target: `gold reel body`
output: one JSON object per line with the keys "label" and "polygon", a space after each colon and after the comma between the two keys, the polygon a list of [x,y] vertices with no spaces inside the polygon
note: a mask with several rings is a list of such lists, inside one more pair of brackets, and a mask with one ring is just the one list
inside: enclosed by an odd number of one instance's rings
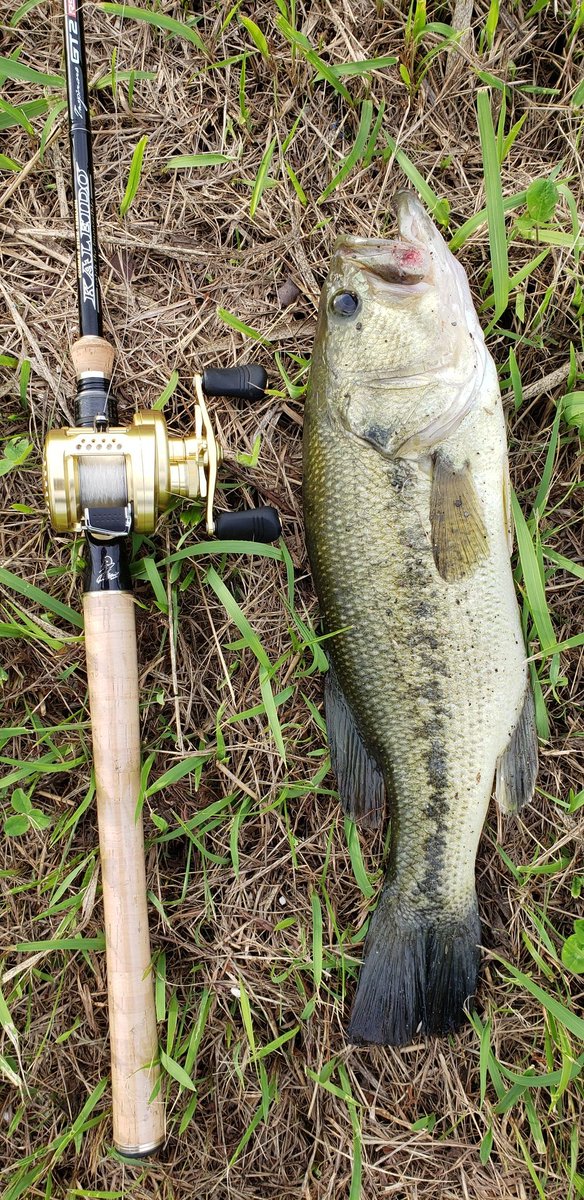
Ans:
{"label": "gold reel body", "polygon": [[197,399],[194,412],[195,428],[193,436],[185,438],[170,437],[163,414],[154,410],[137,412],[130,427],[109,427],[104,429],[66,428],[51,431],[46,438],[43,468],[44,489],[52,525],[59,532],[80,532],[87,527],[87,511],[93,507],[103,508],[132,506],[132,529],[138,533],[153,533],[160,515],[175,497],[206,500],[207,533],[214,533],[213,504],[218,463],[223,456],[214,436],[202,391],[201,380],[198,375],[194,380]]}

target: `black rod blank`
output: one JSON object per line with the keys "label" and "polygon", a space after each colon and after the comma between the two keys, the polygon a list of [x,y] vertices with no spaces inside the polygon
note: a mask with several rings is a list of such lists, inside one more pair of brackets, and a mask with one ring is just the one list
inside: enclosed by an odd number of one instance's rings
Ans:
{"label": "black rod blank", "polygon": [[98,272],[98,257],[88,89],[83,33],[82,0],[64,0],[65,49],[70,143],[77,257],[79,323],[81,336],[103,334]]}

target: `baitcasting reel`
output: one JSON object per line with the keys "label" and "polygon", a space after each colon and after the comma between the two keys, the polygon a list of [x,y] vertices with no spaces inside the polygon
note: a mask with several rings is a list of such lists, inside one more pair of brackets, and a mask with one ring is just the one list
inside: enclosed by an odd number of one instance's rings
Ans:
{"label": "baitcasting reel", "polygon": [[101,538],[154,531],[158,519],[176,497],[205,500],[207,533],[223,538],[274,541],[280,536],[280,520],[274,507],[264,507],[212,516],[218,466],[223,454],[215,439],[204,396],[226,396],[253,399],[263,399],[267,380],[266,372],[259,366],[207,370],[195,377],[194,435],[185,438],[169,436],[164,415],[155,409],[136,412],[129,427],[118,426],[116,402],[109,389],[114,354],[105,339],[85,336],[72,348],[78,379],[75,427],[52,430],[46,438],[43,472],[44,488],[52,525],[59,532],[85,532]]}

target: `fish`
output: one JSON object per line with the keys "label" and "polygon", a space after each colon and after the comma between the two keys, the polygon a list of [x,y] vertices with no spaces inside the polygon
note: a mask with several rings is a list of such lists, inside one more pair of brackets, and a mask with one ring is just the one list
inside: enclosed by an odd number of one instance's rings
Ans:
{"label": "fish", "polygon": [[481,936],[475,880],[476,852],[493,789],[503,813],[515,813],[533,799],[538,761],[535,709],[510,559],[513,544],[506,427],[495,365],[487,349],[465,274],[415,193],[407,190],[395,197],[398,231],[396,239],[342,236],[337,239],[321,296],[304,420],[303,499],[307,549],[326,638],[325,714],[332,767],[344,811],[364,833],[381,825],[389,805],[391,826],[387,874],[370,923],[347,1035],[352,1044],[405,1045],[420,1035],[443,1036],[461,1027],[477,990]]}

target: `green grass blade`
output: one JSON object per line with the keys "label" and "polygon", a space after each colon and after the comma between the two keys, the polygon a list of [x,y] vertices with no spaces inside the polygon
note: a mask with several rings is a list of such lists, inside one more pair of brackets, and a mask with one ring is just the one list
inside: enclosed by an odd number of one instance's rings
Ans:
{"label": "green grass blade", "polygon": [[284,742],[275,701],[272,690],[268,671],[260,664],[259,675],[260,689],[265,709],[267,721],[280,756],[285,763],[286,761],[286,755]]}
{"label": "green grass blade", "polygon": [[152,557],[146,557],[142,559],[140,564],[143,568],[145,574],[153,589],[158,606],[163,614],[168,615],[168,601],[166,589],[155,561]]}
{"label": "green grass blade", "polygon": [[214,568],[210,567],[207,573],[206,579],[230,617],[237,626],[243,636],[246,645],[250,648],[260,664],[269,672],[271,668],[271,663],[261,643],[232,594],[220,578]]}
{"label": "green grass blade", "polygon": [[75,937],[50,939],[18,943],[14,948],[16,952],[32,953],[44,951],[69,950],[74,951],[81,950],[85,951],[90,950],[103,951],[105,947],[105,937],[103,934],[95,937]]}
{"label": "green grass blade", "polygon": [[124,217],[131,205],[137,193],[140,182],[144,153],[148,142],[148,138],[145,134],[139,140],[134,150],[125,192],[120,207],[120,217]]}
{"label": "green grass blade", "polygon": [[509,278],[507,245],[501,180],[496,138],[493,125],[489,92],[485,89],[479,89],[477,96],[477,108],[479,132],[482,152],[492,272],[493,276],[494,306],[494,318],[498,319],[507,307],[509,294]]}
{"label": "green grass blade", "polygon": [[313,891],[311,896],[312,918],[312,966],[315,991],[319,991],[322,978],[323,956],[323,927],[322,906],[317,892]]}
{"label": "green grass blade", "polygon": [[200,557],[206,555],[256,555],[282,562],[284,555],[281,548],[266,544],[248,541],[226,540],[221,540],[201,542],[187,547],[161,560],[161,566],[192,557]]}
{"label": "green grass blade", "polygon": [[178,155],[171,158],[166,164],[165,170],[191,168],[201,168],[236,161],[233,157],[217,152],[206,152],[189,155]]}
{"label": "green grass blade", "polygon": [[27,14],[35,8],[40,6],[46,0],[26,0],[12,15],[8,24],[12,27],[16,27]]}
{"label": "green grass blade", "polygon": [[149,797],[169,786],[175,783],[200,767],[201,763],[208,761],[211,756],[210,752],[200,751],[186,757],[165,772],[152,784],[145,791],[145,796]]}
{"label": "green grass blade", "polygon": [[331,70],[338,78],[343,77],[361,77],[376,70],[381,70],[389,67],[395,65],[398,60],[396,56],[392,55],[388,55],[366,60],[354,61],[342,64],[331,66]]}
{"label": "green grass blade", "polygon": [[357,1104],[352,1095],[348,1073],[344,1064],[339,1062],[337,1070],[345,1093],[351,1099],[347,1106],[353,1132],[351,1186],[348,1200],[362,1200],[362,1142],[361,1121]]}
{"label": "green grass blade", "polygon": [[270,340],[268,339],[258,331],[249,326],[242,321],[235,315],[221,307],[217,307],[217,314],[222,321],[231,328],[240,333],[262,343],[267,346],[271,345]]}
{"label": "green grass blade", "polygon": [[332,66],[324,62],[316,52],[307,38],[292,27],[284,17],[281,15],[276,18],[275,22],[278,28],[290,45],[297,49],[300,53],[316,72],[318,77],[326,81],[348,104],[352,103],[350,94],[338,78]]}
{"label": "green grass blade", "polygon": [[183,1067],[167,1054],[161,1047],[160,1050],[160,1061],[163,1068],[181,1087],[193,1091],[197,1090],[195,1085]]}
{"label": "green grass blade", "polygon": [[254,217],[267,183],[268,175],[276,143],[276,137],[274,136],[267,147],[262,158],[253,186],[250,207],[250,218]]}
{"label": "green grass blade", "polygon": [[29,82],[51,88],[65,88],[65,79],[61,76],[42,73],[16,59],[0,57],[0,82],[7,78],[20,82]]}
{"label": "green grass blade", "polygon": [[[480,211],[463,223],[450,240],[449,247],[453,253],[460,249],[468,240],[473,233],[488,221],[488,212],[486,208]],[[512,211],[525,205],[527,196],[527,188],[509,197],[503,198],[503,208],[504,212]]]}
{"label": "green grass blade", "polygon": [[395,139],[386,133],[385,137],[387,148],[384,152],[384,159],[393,156],[407,177],[418,192],[435,220],[444,226],[448,226],[450,210],[448,201],[443,198],[439,198],[403,150],[399,148]]}
{"label": "green grass blade", "polygon": [[205,56],[207,51],[199,35],[193,27],[161,13],[124,4],[105,2],[99,5],[102,11],[114,16],[145,22],[164,32],[167,32],[182,40],[187,40],[197,47]]}
{"label": "green grass blade", "polygon": [[82,630],[83,627],[83,618],[79,613],[36,586],[21,579],[5,568],[0,568],[0,583],[22,595],[31,602],[39,604],[45,609],[61,617]]}
{"label": "green grass blade", "polygon": [[584,1041],[584,1020],[569,1008],[543,989],[528,976],[499,956],[495,955],[516,982],[528,991],[545,1008],[543,1009],[581,1041]]}
{"label": "green grass blade", "polygon": [[239,15],[239,20],[246,30],[257,48],[265,58],[269,58],[269,49],[267,41],[262,31],[256,23],[250,18],[244,15]]}
{"label": "green grass blade", "polygon": [[512,508],[517,537],[517,541],[527,601],[541,645],[541,649],[544,654],[548,654],[557,643],[545,595],[544,585],[534,545],[528,526],[514,492],[511,493]]}
{"label": "green grass blade", "polygon": [[370,899],[375,895],[375,890],[371,884],[364,866],[358,832],[356,824],[345,816],[344,823],[344,830],[354,875],[357,883],[364,895]]}
{"label": "green grass blade", "polygon": [[373,106],[371,100],[364,100],[362,104],[359,124],[355,142],[339,171],[329,183],[318,199],[317,203],[323,203],[345,178],[349,175],[353,168],[359,161],[367,148],[373,113]]}
{"label": "green grass blade", "polygon": [[[239,1157],[261,1121],[266,1119],[266,1106],[263,1098],[260,1104],[229,1161],[229,1168],[233,1166]],[[277,1078],[275,1074],[269,1083],[268,1096],[268,1101],[271,1105],[276,1095],[277,1087]]]}

